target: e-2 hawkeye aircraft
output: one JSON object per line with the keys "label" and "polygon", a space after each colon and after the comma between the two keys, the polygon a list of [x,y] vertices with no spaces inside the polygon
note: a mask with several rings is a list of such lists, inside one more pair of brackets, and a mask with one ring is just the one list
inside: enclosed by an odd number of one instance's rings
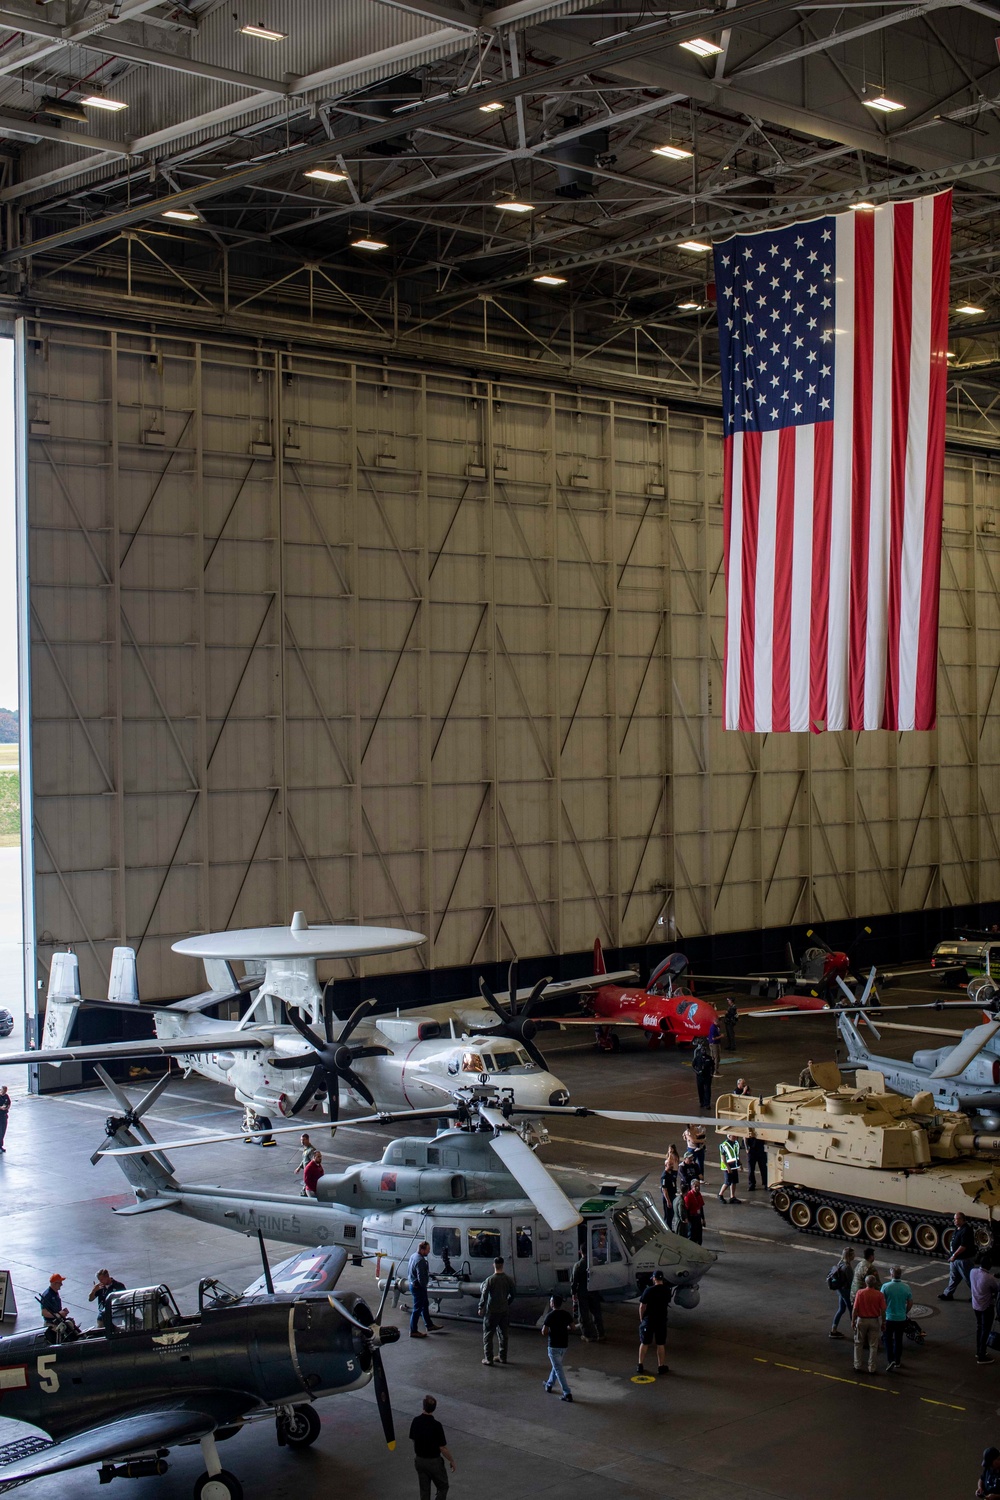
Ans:
{"label": "e-2 hawkeye aircraft", "polygon": [[[0,1339],[0,1387],[3,1417],[38,1427],[47,1437],[22,1441],[20,1455],[0,1466],[0,1488],[98,1463],[100,1481],[165,1473],[164,1449],[200,1443],[206,1469],[194,1485],[195,1500],[242,1500],[242,1486],[221,1464],[216,1443],[235,1434],[245,1422],[272,1416],[278,1443],[296,1451],[312,1444],[321,1428],[313,1403],[323,1397],[359,1389],[373,1380],[387,1445],[394,1448],[393,1420],[380,1350],[400,1337],[397,1327],[382,1327],[385,1295],[374,1313],[359,1295],[332,1293],[348,1255],[334,1249],[324,1267],[322,1295],[237,1295],[211,1279],[200,1282],[198,1312],[182,1315],[166,1285],[118,1292],[110,1297],[100,1325],[66,1342],[50,1342],[51,1329],[40,1328]],[[265,1278],[273,1286],[265,1260]]]}
{"label": "e-2 hawkeye aircraft", "polygon": [[599,1117],[650,1124],[684,1124],[688,1117],[565,1106],[523,1109],[497,1090],[477,1086],[444,1096],[434,1109],[379,1114],[350,1121],[352,1128],[449,1117],[457,1123],[432,1137],[404,1137],[389,1143],[379,1161],[363,1162],[319,1178],[316,1199],[244,1189],[181,1183],[166,1152],[241,1138],[228,1132],[160,1143],[154,1140],[141,1119],[159,1095],[159,1083],[135,1106],[102,1069],[102,1078],[122,1112],[107,1120],[107,1138],[93,1156],[112,1155],[133,1187],[137,1202],[116,1211],[127,1215],[166,1211],[247,1234],[307,1246],[340,1245],[356,1256],[403,1261],[425,1237],[442,1264],[433,1268],[432,1296],[476,1294],[497,1253],[505,1257],[520,1296],[545,1296],[565,1288],[582,1247],[586,1249],[592,1273],[591,1286],[609,1300],[635,1298],[656,1268],[663,1269],[682,1306],[697,1305],[699,1280],[717,1260],[714,1253],[669,1231],[652,1196],[637,1183],[625,1192],[571,1171],[558,1184],[512,1123],[515,1116]]}
{"label": "e-2 hawkeye aircraft", "polygon": [[[0,1055],[0,1066],[30,1063],[90,1062],[173,1056],[182,1067],[229,1086],[249,1114],[248,1128],[267,1128],[275,1118],[292,1118],[318,1102],[335,1122],[344,1095],[374,1108],[398,1109],[432,1104],[443,1086],[482,1077],[512,1091],[518,1104],[555,1104],[570,1097],[564,1084],[552,1074],[533,1040],[538,1026],[531,1015],[541,996],[560,996],[588,986],[592,980],[542,981],[531,989],[425,1008],[421,1012],[370,1017],[375,1001],[364,1001],[345,1022],[334,1016],[332,984],[319,985],[317,961],[398,951],[424,942],[422,934],[381,928],[310,926],[300,911],[289,926],[209,934],[177,942],[174,949],[203,960],[211,989],[171,1005],[141,1007],[152,1014],[157,1036],[153,1039],[74,1046],[68,1040],[81,1003],[135,1012],[139,1006],[134,951],[115,949],[108,1002],[82,1000],[76,954],[53,955],[41,1050]],[[242,999],[249,988],[257,991],[247,1012],[238,1022],[213,1019],[202,1012],[224,1002]],[[264,973],[237,980],[232,965],[240,960]]]}

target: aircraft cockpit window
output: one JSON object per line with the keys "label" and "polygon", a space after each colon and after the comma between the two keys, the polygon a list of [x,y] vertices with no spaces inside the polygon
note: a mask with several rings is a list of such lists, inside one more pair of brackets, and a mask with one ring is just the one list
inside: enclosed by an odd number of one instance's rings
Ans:
{"label": "aircraft cockpit window", "polygon": [[180,1314],[169,1290],[164,1286],[133,1289],[114,1294],[107,1300],[104,1321],[108,1330],[127,1334],[142,1331],[154,1332],[158,1329],[172,1326],[180,1321]]}
{"label": "aircraft cockpit window", "polygon": [[462,1071],[477,1074],[486,1071],[481,1054],[467,1050],[462,1057]]}
{"label": "aircraft cockpit window", "polygon": [[431,1246],[433,1256],[439,1257],[443,1260],[460,1257],[461,1251],[461,1242],[460,1231],[454,1227],[434,1226],[432,1230]]}
{"label": "aircraft cockpit window", "polygon": [[605,1222],[591,1223],[590,1264],[591,1269],[607,1265],[610,1262],[621,1262],[622,1253],[614,1236]]}
{"label": "aircraft cockpit window", "polygon": [[632,1201],[615,1212],[613,1216],[613,1222],[627,1250],[633,1254],[663,1231],[664,1226],[652,1206],[640,1197]]}
{"label": "aircraft cockpit window", "polygon": [[533,1226],[516,1226],[515,1231],[516,1253],[517,1259],[530,1259],[533,1251]]}
{"label": "aircraft cockpit window", "polygon": [[528,1068],[532,1066],[530,1058],[522,1048],[511,1047],[503,1050],[497,1050],[490,1060],[493,1064],[490,1071],[504,1073],[523,1068]]}
{"label": "aircraft cockpit window", "polygon": [[468,1232],[469,1254],[471,1259],[490,1260],[502,1255],[501,1238],[500,1234],[495,1228],[470,1228]]}

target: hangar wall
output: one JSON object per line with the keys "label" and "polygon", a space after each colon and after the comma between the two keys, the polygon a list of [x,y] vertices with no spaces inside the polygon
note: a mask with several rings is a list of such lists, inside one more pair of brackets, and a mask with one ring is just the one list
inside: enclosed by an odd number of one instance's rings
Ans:
{"label": "hangar wall", "polygon": [[193,931],[285,921],[300,906],[315,920],[385,921],[426,931],[425,967],[585,949],[597,934],[612,945],[1000,898],[998,678],[1000,674],[1000,461],[953,451],[947,460],[938,731],[922,735],[740,736],[721,732],[719,676],[723,613],[719,424],[714,416],[606,391],[453,372],[293,345],[168,333],[54,315],[24,324],[30,601],[35,897],[40,977],[55,943],[76,945],[86,991],[101,994],[115,942],[136,945],[144,994],[179,994],[202,979],[169,943]]}

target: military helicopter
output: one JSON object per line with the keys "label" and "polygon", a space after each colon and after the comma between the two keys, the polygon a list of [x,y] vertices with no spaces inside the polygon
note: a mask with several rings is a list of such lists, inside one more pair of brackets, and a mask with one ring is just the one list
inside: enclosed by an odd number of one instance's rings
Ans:
{"label": "military helicopter", "polygon": [[[291,1118],[319,1102],[334,1122],[338,1118],[342,1093],[372,1107],[401,1108],[432,1104],[441,1085],[482,1075],[512,1091],[517,1104],[558,1104],[570,1096],[564,1084],[550,1072],[533,1039],[538,1027],[530,1014],[541,996],[569,994],[591,981],[539,982],[533,989],[494,996],[430,1008],[420,1014],[370,1017],[376,1001],[365,1001],[343,1023],[334,1016],[331,983],[321,988],[316,973],[317,960],[398,951],[425,941],[421,934],[382,928],[311,927],[298,911],[289,926],[204,935],[174,943],[175,950],[203,959],[210,990],[167,1007],[150,1006],[157,1034],[153,1039],[91,1045],[66,1045],[81,1003],[135,1012],[139,1002],[133,950],[115,948],[108,1001],[82,1001],[76,954],[53,955],[41,1050],[0,1055],[0,1065],[171,1056],[184,1068],[230,1086],[247,1112],[246,1131],[266,1129],[275,1117]],[[248,1012],[236,1023],[204,1016],[203,1010],[244,997],[246,991],[256,991]],[[264,971],[238,982],[231,964],[239,959]]]}
{"label": "military helicopter", "polygon": [[398,1328],[382,1325],[386,1294],[374,1314],[361,1297],[332,1291],[349,1257],[335,1250],[326,1264],[322,1295],[275,1294],[265,1260],[265,1277],[271,1293],[250,1296],[229,1292],[211,1278],[200,1282],[197,1313],[182,1315],[166,1285],[113,1293],[99,1325],[66,1342],[52,1343],[47,1327],[0,1339],[0,1385],[4,1416],[39,1428],[48,1438],[21,1442],[21,1454],[0,1468],[0,1488],[94,1463],[99,1465],[99,1481],[166,1473],[163,1451],[178,1444],[200,1443],[207,1471],[194,1483],[195,1500],[242,1500],[241,1483],[221,1465],[216,1443],[235,1434],[246,1421],[275,1417],[277,1443],[293,1450],[305,1449],[318,1437],[321,1425],[312,1403],[321,1397],[359,1389],[373,1380],[387,1444],[392,1449],[396,1439],[380,1348],[399,1339]]}
{"label": "military helicopter", "polygon": [[425,1237],[441,1265],[433,1265],[432,1292],[435,1296],[468,1295],[492,1269],[493,1256],[504,1253],[521,1296],[547,1295],[567,1283],[581,1247],[586,1248],[595,1287],[609,1301],[634,1297],[657,1267],[662,1268],[684,1307],[698,1304],[698,1282],[716,1261],[714,1253],[669,1231],[652,1196],[641,1189],[642,1178],[626,1191],[568,1172],[565,1187],[557,1183],[524,1139],[530,1127],[514,1128],[516,1116],[602,1117],[626,1122],[686,1124],[687,1116],[593,1109],[571,1105],[523,1109],[507,1093],[482,1085],[444,1094],[438,1107],[352,1119],[351,1127],[435,1119],[456,1122],[433,1137],[404,1137],[389,1143],[379,1161],[359,1163],[319,1179],[316,1199],[179,1182],[166,1151],[240,1138],[228,1132],[179,1141],[155,1142],[142,1119],[159,1094],[159,1083],[136,1105],[99,1069],[121,1112],[107,1120],[107,1138],[92,1157],[113,1156],[133,1188],[137,1202],[115,1211],[128,1215],[170,1210],[205,1223],[304,1246],[340,1245],[360,1260],[407,1258]]}

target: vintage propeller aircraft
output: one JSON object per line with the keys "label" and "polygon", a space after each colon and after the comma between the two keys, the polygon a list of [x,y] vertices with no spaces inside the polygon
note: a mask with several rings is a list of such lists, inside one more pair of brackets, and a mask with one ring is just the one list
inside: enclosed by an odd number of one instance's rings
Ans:
{"label": "vintage propeller aircraft", "polygon": [[198,1312],[182,1315],[166,1285],[113,1293],[98,1326],[67,1341],[51,1342],[51,1329],[43,1328],[0,1338],[0,1386],[3,1416],[39,1428],[47,1437],[22,1441],[20,1454],[0,1467],[0,1488],[97,1463],[100,1481],[166,1473],[163,1452],[173,1446],[200,1443],[206,1469],[194,1486],[195,1500],[242,1500],[242,1487],[220,1461],[216,1443],[235,1434],[245,1422],[273,1418],[278,1444],[297,1451],[311,1445],[321,1426],[313,1404],[322,1397],[359,1389],[373,1380],[387,1445],[394,1448],[396,1437],[380,1348],[399,1339],[398,1328],[382,1325],[385,1294],[374,1314],[361,1296],[332,1291],[348,1257],[336,1250],[325,1262],[321,1293],[235,1294],[211,1279],[200,1282]]}
{"label": "vintage propeller aircraft", "polygon": [[[211,989],[168,1006],[149,1005],[157,1034],[154,1039],[86,1045],[67,1042],[81,1003],[135,1012],[139,1004],[134,951],[115,949],[108,1001],[82,1001],[76,954],[53,955],[41,1050],[0,1055],[0,1066],[38,1062],[95,1061],[171,1056],[184,1068],[229,1085],[248,1113],[247,1131],[269,1126],[276,1117],[290,1118],[319,1103],[335,1122],[343,1095],[372,1107],[395,1109],[433,1104],[441,1086],[477,1078],[510,1089],[517,1104],[558,1104],[570,1097],[564,1084],[551,1073],[533,1040],[537,1027],[531,1012],[544,997],[570,995],[594,980],[541,981],[531,990],[469,1000],[394,1016],[370,1016],[375,1001],[366,1001],[343,1022],[334,1015],[331,983],[321,987],[315,970],[319,959],[357,957],[402,950],[425,941],[420,933],[378,928],[311,926],[297,912],[290,926],[210,934],[178,941],[175,950],[203,960]],[[247,1013],[236,1022],[213,1019],[203,1011],[243,997],[249,990],[255,994]],[[264,970],[239,982],[232,966],[238,959]]]}
{"label": "vintage propeller aircraft", "polygon": [[512,1122],[517,1116],[593,1116],[651,1124],[683,1124],[687,1116],[590,1109],[568,1105],[525,1110],[514,1105],[508,1094],[480,1086],[443,1093],[437,1108],[376,1115],[350,1121],[352,1128],[437,1118],[457,1122],[432,1137],[404,1137],[389,1143],[379,1161],[363,1162],[319,1178],[316,1199],[243,1189],[180,1183],[166,1151],[240,1138],[228,1132],[157,1143],[142,1120],[160,1093],[160,1082],[136,1105],[100,1070],[121,1112],[107,1120],[107,1138],[93,1156],[112,1155],[133,1187],[137,1202],[117,1211],[127,1215],[166,1211],[244,1233],[306,1246],[340,1245],[357,1257],[407,1258],[424,1237],[432,1244],[435,1295],[467,1295],[491,1269],[496,1253],[506,1257],[520,1296],[546,1296],[566,1283],[583,1245],[594,1274],[591,1285],[610,1300],[633,1298],[658,1266],[677,1290],[681,1305],[694,1306],[698,1300],[697,1283],[715,1261],[715,1254],[667,1229],[655,1200],[637,1184],[623,1192],[574,1171],[558,1184]]}

